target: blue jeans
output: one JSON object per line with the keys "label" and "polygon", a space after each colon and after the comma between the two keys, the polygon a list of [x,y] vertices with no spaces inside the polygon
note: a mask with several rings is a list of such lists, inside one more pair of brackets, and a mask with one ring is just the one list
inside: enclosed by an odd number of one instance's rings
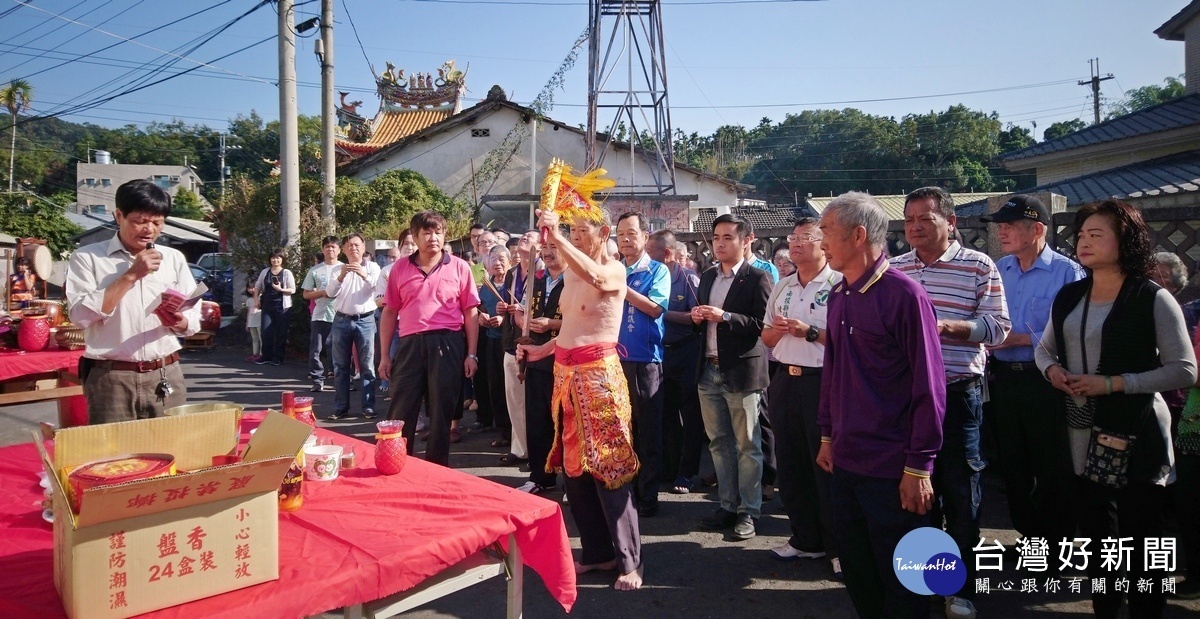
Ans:
{"label": "blue jeans", "polygon": [[372,317],[368,316],[354,320],[342,314],[336,314],[332,328],[332,335],[335,390],[335,414],[341,414],[349,411],[349,388],[354,369],[351,357],[352,345],[357,351],[361,384],[363,413],[375,411],[375,369],[372,365],[374,350],[375,323]]}
{"label": "blue jeans", "polygon": [[723,385],[719,369],[705,362],[699,378],[698,388],[701,412],[717,477],[721,508],[732,513],[744,513],[758,519],[761,509],[761,481],[763,464],[760,429],[758,421],[758,402],[762,392],[727,392]]}
{"label": "blue jeans", "polygon": [[321,359],[323,353],[327,355],[331,354],[331,334],[332,324],[325,321],[315,320],[310,322],[309,359],[309,368],[308,379],[323,383],[325,379],[325,369]]}
{"label": "blue jeans", "polygon": [[947,390],[942,447],[935,461],[931,480],[934,492],[932,522],[938,525],[945,519],[945,530],[956,542],[967,570],[967,585],[959,593],[959,597],[974,598],[974,581],[975,561],[973,549],[978,543],[980,535],[980,517],[982,493],[981,472],[987,465],[980,452],[980,430],[983,416],[981,387],[977,385],[963,391]]}

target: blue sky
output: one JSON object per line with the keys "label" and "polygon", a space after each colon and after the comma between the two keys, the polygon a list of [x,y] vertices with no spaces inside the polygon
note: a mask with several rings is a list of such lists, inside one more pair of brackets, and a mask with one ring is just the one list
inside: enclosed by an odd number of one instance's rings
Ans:
{"label": "blue sky", "polygon": [[[1121,92],[1183,73],[1183,43],[1159,40],[1152,31],[1186,5],[1186,0],[1007,0],[1003,2],[847,0],[686,4],[705,0],[663,0],[673,126],[706,134],[723,124],[755,125],[762,116],[777,120],[805,109],[856,107],[870,113],[896,116],[942,109],[957,102],[1000,115],[1001,120],[1041,131],[1057,120],[1091,118],[1090,91],[1074,82],[1088,77],[1088,58],[1099,57],[1102,71],[1117,76],[1101,85],[1105,97],[1120,98]],[[45,113],[121,90],[129,79],[160,80],[163,71],[129,67],[177,59],[176,70],[209,64],[190,73],[63,118],[111,126],[178,119],[223,130],[229,118],[255,110],[269,120],[278,117],[276,41],[270,40],[220,60],[213,60],[273,36],[276,27],[274,5],[263,6],[192,52],[179,47],[224,25],[254,7],[254,0],[186,2],[158,0],[34,0],[28,7],[15,0],[0,1],[0,81],[26,76],[35,88],[34,112]],[[587,4],[580,0],[483,0],[503,4],[463,4],[456,1],[335,0],[336,84],[365,102],[362,110],[372,115],[379,106],[367,58],[382,72],[385,60],[409,71],[431,71],[450,58],[468,72],[468,106],[482,98],[493,84],[500,84],[516,102],[528,103],[547,82],[587,24]],[[551,117],[574,124],[586,121],[586,49],[557,95]],[[299,109],[303,114],[319,114],[319,70],[310,36],[298,42]],[[130,42],[122,40],[208,7],[213,9]],[[319,1],[308,1],[297,7],[297,22],[319,13]],[[88,52],[94,56],[54,66]],[[913,98],[985,90],[994,92]],[[364,47],[355,41],[351,18]]]}

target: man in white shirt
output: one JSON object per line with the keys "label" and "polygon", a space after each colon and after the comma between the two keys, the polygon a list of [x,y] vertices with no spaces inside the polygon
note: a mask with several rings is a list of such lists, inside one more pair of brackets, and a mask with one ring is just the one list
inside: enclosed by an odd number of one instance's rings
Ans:
{"label": "man in white shirt", "polygon": [[308,376],[312,382],[312,391],[317,392],[322,391],[326,371],[321,359],[323,351],[332,357],[331,348],[331,333],[334,316],[333,299],[326,293],[326,287],[335,268],[342,264],[337,258],[340,252],[340,240],[335,236],[328,236],[323,239],[322,246],[323,262],[312,267],[306,274],[301,287],[303,296],[306,300],[315,301],[311,316],[309,350],[309,371]]}
{"label": "man in white shirt", "polygon": [[380,267],[374,262],[362,262],[366,242],[359,233],[351,233],[343,239],[342,248],[348,263],[335,267],[326,289],[327,294],[332,297],[335,314],[332,329],[332,344],[335,378],[335,404],[330,419],[337,420],[349,417],[349,401],[350,381],[355,369],[350,356],[352,347],[357,350],[362,394],[362,410],[364,418],[371,419],[375,417],[375,370],[373,366],[376,323],[374,319],[375,304],[375,288],[380,275]]}
{"label": "man in white shirt", "polygon": [[[774,555],[781,560],[814,559],[837,554],[833,545],[833,526],[829,487],[829,474],[816,465],[815,459],[821,444],[820,430],[817,423],[828,303],[832,287],[841,281],[841,276],[830,268],[820,246],[823,237],[817,219],[805,217],[795,221],[792,234],[787,237],[789,260],[798,270],[779,281],[773,289],[765,314],[762,340],[773,349],[780,366],[772,378],[768,392],[768,403],[777,457],[777,484],[783,506],[788,516],[791,534],[787,542],[773,549]],[[834,574],[840,576],[840,561],[831,556]]]}
{"label": "man in white shirt", "polygon": [[162,293],[170,289],[189,296],[196,286],[183,254],[173,249],[153,246],[171,209],[170,195],[156,185],[146,180],[134,180],[121,185],[116,192],[116,222],[119,232],[111,239],[77,249],[70,258],[66,285],[69,319],[85,329],[85,351],[80,370],[91,424],[157,417],[167,408],[186,403],[186,385],[178,362],[179,338],[199,331],[200,311],[199,304],[181,312],[151,311],[158,306]]}

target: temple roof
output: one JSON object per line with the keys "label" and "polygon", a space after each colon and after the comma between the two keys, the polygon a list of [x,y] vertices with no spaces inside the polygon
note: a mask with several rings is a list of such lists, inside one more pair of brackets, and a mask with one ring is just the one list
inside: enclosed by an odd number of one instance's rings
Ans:
{"label": "temple roof", "polygon": [[340,164],[374,152],[447,119],[461,110],[461,98],[465,90],[465,73],[454,68],[454,61],[449,61],[437,70],[438,76],[427,73],[413,73],[406,78],[404,70],[398,70],[389,62],[384,74],[376,76],[377,94],[381,100],[379,112],[369,122],[357,113],[362,101],[346,102],[348,93],[343,93],[338,112],[339,124],[335,141]]}
{"label": "temple roof", "polygon": [[338,148],[355,158],[370,153],[400,140],[450,117],[454,112],[453,108],[398,110],[381,110],[372,124],[374,130],[366,142],[357,142],[339,137],[335,141]]}

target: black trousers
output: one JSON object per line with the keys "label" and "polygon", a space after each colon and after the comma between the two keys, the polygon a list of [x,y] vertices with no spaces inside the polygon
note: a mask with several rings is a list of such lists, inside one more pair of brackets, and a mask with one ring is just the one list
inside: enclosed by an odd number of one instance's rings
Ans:
{"label": "black trousers", "polygon": [[494,422],[490,394],[488,388],[487,357],[488,339],[482,333],[478,340],[478,347],[479,366],[471,381],[477,406],[476,421],[486,428],[493,426]]}
{"label": "black trousers", "polygon": [[449,465],[450,444],[449,429],[455,412],[462,410],[461,385],[464,380],[465,336],[461,331],[436,330],[401,337],[393,353],[390,387],[392,397],[387,418],[404,420],[404,432],[410,456],[415,450],[415,429],[422,402],[426,402],[430,425],[430,434],[426,449],[426,460],[445,466]]}
{"label": "black trousers", "polygon": [[621,365],[627,381],[632,409],[632,428],[634,447],[640,466],[633,488],[635,500],[639,506],[656,504],[657,500],[659,477],[662,467],[662,423],[663,411],[662,368],[661,363],[643,363],[622,361]]}
{"label": "black trousers", "polygon": [[[480,357],[486,369],[486,380],[487,400],[489,411],[486,416],[500,431],[504,438],[511,438],[511,423],[508,409],[506,393],[506,385],[503,365],[505,352],[500,339],[494,338],[481,337],[480,342],[486,341],[486,348]],[[479,413],[484,412],[482,403],[479,408]]]}
{"label": "black trousers", "polygon": [[798,550],[811,551],[824,551],[834,556],[832,506],[830,501],[829,474],[816,465],[816,456],[820,447],[820,430],[817,423],[821,379],[819,374],[792,376],[783,368],[774,375],[769,388],[770,415],[774,422],[775,447],[778,458],[776,482],[784,509],[788,516],[791,529],[790,545]]}
{"label": "black trousers", "polygon": [[553,370],[541,369],[530,363],[526,369],[526,374],[524,386],[525,392],[527,445],[530,470],[529,480],[544,487],[554,487],[558,475],[544,471],[554,435],[554,427],[551,412],[551,404],[553,384]]}
{"label": "black trousers", "polygon": [[698,474],[700,461],[706,438],[698,397],[696,367],[699,361],[703,340],[698,336],[692,336],[677,344],[665,346],[663,369],[663,447],[664,459],[661,479],[670,481],[680,477],[690,478]]}
{"label": "black trousers", "polygon": [[985,431],[993,434],[1013,527],[1025,537],[1042,537],[1053,540],[1073,537],[1076,529],[1074,504],[1078,489],[1070,458],[1065,420],[1054,404],[1065,396],[1053,387],[1036,369],[1016,371],[1003,364],[992,363],[994,378],[990,386],[991,404],[988,417],[984,420]]}
{"label": "black trousers", "polygon": [[[769,413],[769,389],[763,391],[758,404],[758,414],[761,439],[760,443],[762,455],[762,467],[761,486],[775,485],[777,480],[777,460],[775,446],[775,436]],[[769,361],[769,376],[773,376],[782,365],[776,361]]]}
{"label": "black trousers", "polygon": [[930,525],[929,515],[919,515],[905,510],[901,507],[898,478],[890,479],[867,477],[836,468],[831,477],[832,512],[835,518],[835,538],[842,565],[847,592],[859,616],[864,619],[890,618],[925,619],[929,616],[929,597],[911,592],[900,583],[893,565],[894,552],[900,540],[914,529]]}
{"label": "black trousers", "polygon": [[[1124,598],[1128,597],[1129,617],[1139,619],[1161,617],[1165,607],[1165,597],[1159,580],[1166,572],[1146,570],[1143,548],[1145,538],[1161,538],[1163,534],[1163,508],[1167,488],[1147,483],[1131,481],[1127,487],[1117,491],[1079,477],[1078,510],[1081,535],[1092,539],[1093,555],[1088,562],[1087,572],[1090,579],[1105,578],[1108,582],[1104,593],[1092,593],[1093,611],[1097,618],[1106,619],[1118,617]],[[1099,554],[1099,539],[1132,537],[1130,559],[1121,570],[1105,569]],[[1116,591],[1113,582],[1120,577],[1127,577],[1131,584],[1128,594]],[[1138,592],[1137,581],[1147,578],[1155,585],[1148,592]]]}
{"label": "black trousers", "polygon": [[602,482],[590,474],[585,473],[579,477],[566,477],[566,491],[572,516],[579,531],[582,551],[580,563],[589,566],[617,559],[620,572],[627,575],[641,566],[639,525],[637,512],[633,505],[631,484],[627,483],[616,489],[607,489]]}

